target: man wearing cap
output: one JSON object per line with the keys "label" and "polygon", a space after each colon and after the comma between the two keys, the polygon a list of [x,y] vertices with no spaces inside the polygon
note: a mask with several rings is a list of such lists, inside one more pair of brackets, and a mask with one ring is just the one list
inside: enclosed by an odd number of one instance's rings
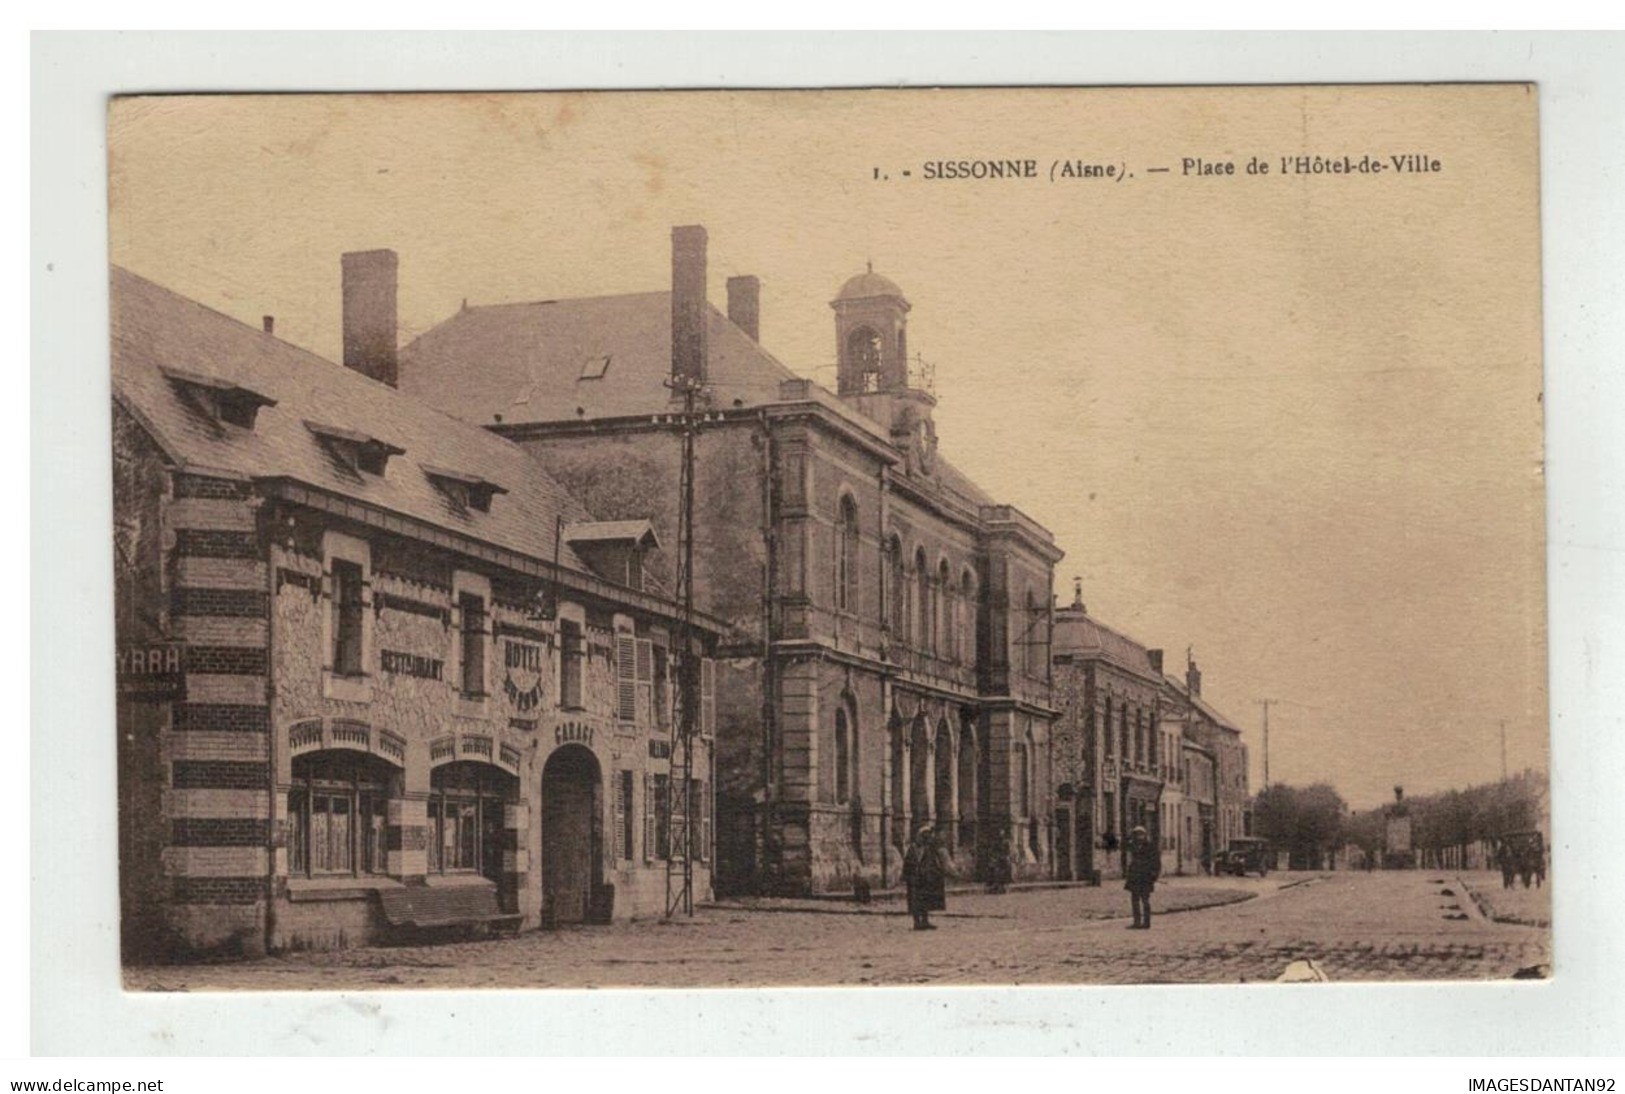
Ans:
{"label": "man wearing cap", "polygon": [[1129,837],[1125,870],[1125,887],[1131,895],[1133,922],[1130,929],[1149,929],[1151,924],[1150,897],[1161,868],[1160,855],[1144,826],[1135,826]]}
{"label": "man wearing cap", "polygon": [[945,910],[945,881],[949,869],[945,851],[935,839],[931,824],[921,824],[906,853],[903,865],[903,879],[907,888],[908,910],[914,920],[914,930],[928,930],[936,928],[929,921],[929,912]]}

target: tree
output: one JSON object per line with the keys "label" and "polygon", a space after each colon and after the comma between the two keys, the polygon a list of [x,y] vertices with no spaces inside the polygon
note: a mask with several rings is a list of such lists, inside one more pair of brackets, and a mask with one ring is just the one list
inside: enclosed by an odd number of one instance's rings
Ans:
{"label": "tree", "polygon": [[1293,866],[1316,867],[1342,843],[1347,804],[1330,784],[1318,783],[1302,788],[1281,784],[1272,784],[1257,795],[1253,807],[1255,831],[1277,848],[1287,849]]}

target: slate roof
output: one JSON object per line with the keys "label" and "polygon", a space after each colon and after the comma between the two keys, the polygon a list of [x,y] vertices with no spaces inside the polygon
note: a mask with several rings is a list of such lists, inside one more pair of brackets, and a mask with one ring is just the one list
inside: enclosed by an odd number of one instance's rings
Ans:
{"label": "slate roof", "polygon": [[[111,280],[112,369],[114,393],[156,436],[158,443],[184,464],[256,477],[284,477],[418,519],[539,560],[552,561],[557,517],[573,524],[592,520],[590,513],[521,448],[491,432],[448,415],[398,391],[192,301],[117,266]],[[276,401],[259,409],[253,430],[212,423],[181,397],[176,384],[195,378],[239,386]],[[307,420],[372,438],[405,451],[389,459],[384,476],[353,473],[334,460]],[[476,477],[505,489],[486,512],[457,506],[431,480],[423,465]],[[565,567],[591,573],[567,544],[558,556]]]}
{"label": "slate roof", "polygon": [[1222,728],[1238,733],[1242,732],[1239,726],[1204,700],[1198,695],[1191,695],[1185,682],[1172,676],[1164,676],[1164,682],[1182,701],[1190,703],[1210,721]]}
{"label": "slate roof", "polygon": [[[408,343],[400,352],[400,389],[474,424],[494,424],[498,414],[504,424],[647,416],[671,409],[667,382],[671,369],[670,292],[657,292],[467,307]],[[756,407],[781,401],[780,383],[800,378],[716,309],[708,306],[708,381],[714,408]],[[995,504],[995,500],[939,454],[934,465],[937,484],[972,506]],[[831,394],[829,401],[847,419],[888,442],[885,430]]]}
{"label": "slate roof", "polygon": [[1098,659],[1151,680],[1158,680],[1158,675],[1152,664],[1146,647],[1074,607],[1055,612],[1053,653],[1057,655],[1070,654],[1076,658]]}
{"label": "slate roof", "polygon": [[[670,292],[655,292],[465,308],[410,342],[400,352],[401,390],[429,401],[468,422],[491,425],[500,414],[504,424],[644,415],[669,410],[670,393],[664,385],[671,371]],[[712,306],[708,308],[708,378],[714,407],[755,406],[776,401],[780,382],[797,377]],[[602,369],[599,378],[582,377]]]}

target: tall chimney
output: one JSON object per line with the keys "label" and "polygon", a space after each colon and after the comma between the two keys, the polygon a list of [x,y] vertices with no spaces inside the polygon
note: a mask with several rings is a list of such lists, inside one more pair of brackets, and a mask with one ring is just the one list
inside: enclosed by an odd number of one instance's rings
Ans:
{"label": "tall chimney", "polygon": [[706,296],[707,264],[707,234],[702,225],[673,227],[672,232],[672,365],[672,378],[675,384],[689,383],[696,386],[705,384],[708,353],[708,306]]}
{"label": "tall chimney", "polygon": [[269,334],[274,334],[274,324],[275,320],[273,315],[262,315],[262,328],[264,333]]}
{"label": "tall chimney", "polygon": [[758,277],[750,275],[732,277],[727,280],[728,308],[728,318],[754,341],[759,341],[760,292],[761,284]]}
{"label": "tall chimney", "polygon": [[1187,687],[1191,696],[1196,697],[1200,695],[1201,685],[1201,673],[1195,662],[1190,660],[1187,667]]}
{"label": "tall chimney", "polygon": [[398,382],[397,316],[398,256],[393,250],[382,249],[342,255],[343,339],[343,365],[394,387]]}
{"label": "tall chimney", "polygon": [[1163,673],[1163,663],[1164,651],[1161,649],[1150,649],[1146,651],[1152,668],[1160,677]]}

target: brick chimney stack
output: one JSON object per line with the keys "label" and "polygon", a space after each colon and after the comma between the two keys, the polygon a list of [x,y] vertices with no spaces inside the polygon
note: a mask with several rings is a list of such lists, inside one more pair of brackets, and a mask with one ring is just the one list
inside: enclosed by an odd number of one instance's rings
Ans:
{"label": "brick chimney stack", "polygon": [[1201,672],[1194,660],[1190,660],[1187,666],[1187,686],[1189,693],[1192,697],[1200,697],[1201,685]]}
{"label": "brick chimney stack", "polygon": [[674,385],[689,383],[697,386],[705,384],[708,355],[707,250],[707,234],[703,226],[676,226],[672,230],[672,281],[671,304],[672,359],[671,368]]}
{"label": "brick chimney stack", "polygon": [[275,321],[273,315],[262,315],[262,328],[264,333],[274,335],[274,325]]}
{"label": "brick chimney stack", "polygon": [[343,337],[343,365],[394,387],[398,381],[397,310],[398,256],[393,250],[381,250],[345,253],[342,257]]}
{"label": "brick chimney stack", "polygon": [[729,319],[753,340],[759,342],[760,293],[761,283],[758,277],[749,275],[728,278],[727,284]]}
{"label": "brick chimney stack", "polygon": [[1149,661],[1154,672],[1159,676],[1163,675],[1164,653],[1163,649],[1148,649],[1147,653]]}

